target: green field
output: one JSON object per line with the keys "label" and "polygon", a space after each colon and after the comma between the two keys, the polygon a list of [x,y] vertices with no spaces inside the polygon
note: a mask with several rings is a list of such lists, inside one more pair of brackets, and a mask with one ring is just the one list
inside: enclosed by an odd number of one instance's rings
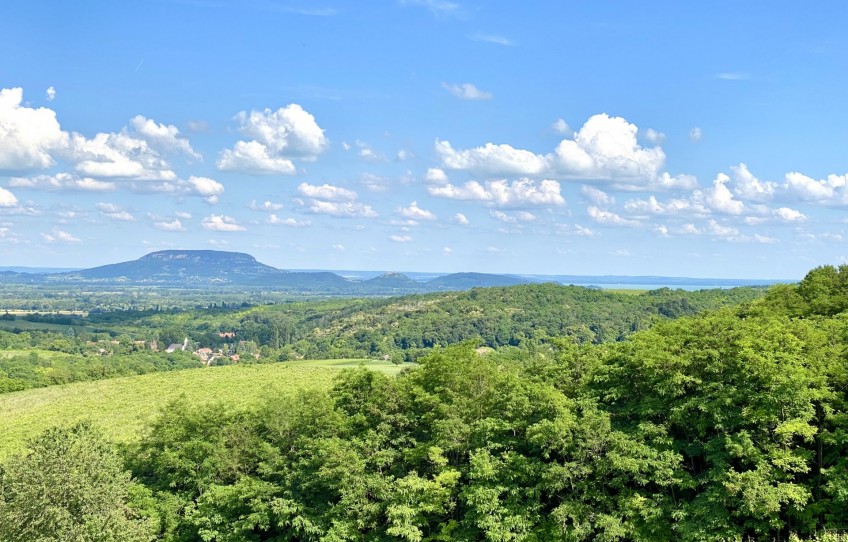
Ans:
{"label": "green field", "polygon": [[[100,426],[107,436],[118,442],[132,442],[155,417],[161,405],[182,396],[197,404],[221,401],[238,406],[249,404],[268,394],[287,393],[304,388],[328,388],[339,369],[357,367],[363,360],[319,360],[256,365],[239,365],[168,372],[34,389],[0,395],[0,460],[21,449],[26,439],[53,425],[66,425],[86,418]],[[364,366],[394,375],[400,371],[400,367],[384,361],[366,361]]]}

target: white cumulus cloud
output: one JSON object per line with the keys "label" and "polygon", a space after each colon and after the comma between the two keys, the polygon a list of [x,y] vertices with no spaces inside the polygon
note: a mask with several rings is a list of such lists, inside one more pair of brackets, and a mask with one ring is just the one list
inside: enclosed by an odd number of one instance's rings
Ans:
{"label": "white cumulus cloud", "polygon": [[392,235],[388,237],[391,241],[399,243],[405,243],[410,242],[414,239],[412,237],[404,235]]}
{"label": "white cumulus cloud", "polygon": [[155,228],[163,231],[170,232],[175,232],[186,231],[182,224],[180,220],[176,218],[172,220],[165,220],[155,221],[153,224]]}
{"label": "white cumulus cloud", "polygon": [[18,206],[18,200],[14,194],[10,191],[1,187],[0,188],[0,208],[10,208]]}
{"label": "white cumulus cloud", "polygon": [[465,150],[455,150],[448,141],[436,140],[435,149],[441,160],[443,166],[449,169],[469,171],[476,174],[491,175],[539,175],[544,173],[548,168],[547,160],[543,156],[539,156],[530,151],[517,149],[507,144],[496,145],[489,143],[481,147]]}
{"label": "white cumulus cloud", "polygon": [[490,211],[490,216],[502,222],[510,224],[526,223],[536,221],[538,217],[530,212],[522,211],[511,213],[495,210]]}
{"label": "white cumulus cloud", "polygon": [[559,118],[552,123],[551,127],[556,133],[564,135],[572,135],[573,131],[565,120],[561,118]]}
{"label": "white cumulus cloud", "polygon": [[447,184],[449,180],[444,170],[437,168],[429,168],[425,174],[424,179],[425,182],[431,184]]}
{"label": "white cumulus cloud", "polygon": [[638,144],[636,136],[638,128],[621,117],[610,117],[604,113],[590,117],[572,139],[564,139],[555,150],[554,161],[555,168],[562,173],[583,178],[610,179],[651,179],[656,178],[665,162],[665,155],[660,147],[644,148]]}
{"label": "white cumulus cloud", "polygon": [[316,200],[312,200],[307,206],[308,211],[314,214],[322,214],[342,218],[372,218],[379,215],[369,206],[358,202],[340,202]]}
{"label": "white cumulus cloud", "polygon": [[340,187],[327,184],[321,185],[311,185],[307,183],[301,183],[298,187],[298,193],[303,196],[311,198],[332,201],[355,201],[358,197],[356,192],[351,190]]}
{"label": "white cumulus cloud", "polygon": [[456,213],[453,218],[452,221],[459,225],[466,226],[470,224],[469,220],[465,215],[461,213]]}
{"label": "white cumulus cloud", "polygon": [[21,88],[0,89],[0,171],[24,171],[48,168],[56,164],[52,154],[67,147],[69,135],[62,130],[53,110],[46,108],[31,108],[22,105],[23,93],[22,87]]}
{"label": "white cumulus cloud", "polygon": [[291,158],[313,160],[326,149],[329,143],[313,116],[296,103],[274,111],[268,108],[262,111],[240,112],[235,118],[239,125],[239,133],[251,139],[237,142],[232,149],[224,149],[219,156],[217,167],[222,170],[241,171],[251,174],[293,174],[296,170]]}
{"label": "white cumulus cloud", "polygon": [[81,242],[82,240],[63,230],[55,228],[49,233],[41,233],[41,237],[48,243],[54,243],[73,244]]}
{"label": "white cumulus cloud", "polygon": [[278,215],[271,213],[268,218],[267,223],[273,225],[277,225],[298,228],[308,227],[312,223],[308,220],[299,220],[291,217],[287,218],[280,218],[276,216]]}
{"label": "white cumulus cloud", "polygon": [[208,203],[217,203],[219,196],[224,193],[224,186],[220,183],[210,178],[191,176],[187,182],[190,189],[191,193],[199,196],[205,198]]}
{"label": "white cumulus cloud", "polygon": [[604,207],[616,204],[615,203],[615,199],[604,191],[594,187],[586,185],[582,185],[579,192],[590,202],[598,206]]}
{"label": "white cumulus cloud", "polygon": [[607,210],[603,210],[594,206],[589,206],[587,209],[587,213],[590,219],[599,224],[615,226],[626,226],[630,227],[639,225],[638,221],[627,219],[613,212]]}
{"label": "white cumulus cloud", "polygon": [[263,144],[257,141],[238,141],[232,149],[223,149],[216,164],[221,171],[239,171],[256,175],[285,174],[292,174],[296,173],[296,168],[291,160],[275,155]]}
{"label": "white cumulus cloud", "polygon": [[14,177],[10,179],[9,185],[13,187],[18,187],[28,189],[50,191],[86,191],[97,192],[114,191],[117,187],[114,182],[106,181],[100,181],[87,177],[82,177],[72,174],[63,172],[52,175],[40,175],[32,177]]}
{"label": "white cumulus cloud", "polygon": [[773,182],[767,182],[761,181],[751,173],[746,164],[742,163],[730,168],[733,176],[734,186],[733,190],[736,195],[744,200],[756,201],[758,202],[767,201],[773,198],[777,188],[777,184]]}
{"label": "white cumulus cloud", "polygon": [[544,180],[538,183],[530,179],[524,178],[510,182],[504,180],[488,181],[483,184],[476,181],[471,181],[462,186],[450,185],[432,185],[428,187],[428,191],[431,195],[450,199],[478,201],[490,206],[501,207],[539,207],[564,205],[565,201],[560,192],[560,183],[553,180]]}
{"label": "white cumulus cloud", "polygon": [[742,201],[735,199],[733,194],[726,186],[730,179],[726,174],[719,173],[714,181],[714,186],[709,189],[705,189],[701,194],[702,200],[707,207],[712,210],[720,213],[734,215],[742,214],[744,210],[744,205]]}
{"label": "white cumulus cloud", "polygon": [[781,207],[772,211],[776,217],[782,221],[787,222],[802,222],[807,220],[807,218],[804,214],[797,210],[786,207]]}
{"label": "white cumulus cloud", "polygon": [[180,152],[197,159],[201,159],[201,155],[192,148],[187,138],[180,137],[180,133],[176,126],[157,123],[153,120],[140,115],[138,115],[130,120],[130,125],[134,128],[136,133],[156,147],[168,152]]}
{"label": "white cumulus cloud", "polygon": [[211,215],[204,218],[201,224],[204,229],[221,232],[237,232],[244,231],[247,229],[240,225],[234,218],[224,215]]}
{"label": "white cumulus cloud", "polygon": [[137,220],[133,215],[116,204],[108,203],[99,203],[94,206],[105,217],[116,221],[133,222]]}
{"label": "white cumulus cloud", "polygon": [[664,133],[657,131],[649,127],[645,132],[645,138],[651,143],[656,145],[661,144],[665,141],[666,137]]}
{"label": "white cumulus cloud", "polygon": [[416,201],[413,201],[409,206],[398,209],[398,214],[405,218],[416,221],[424,220],[427,221],[433,221],[437,220],[437,216],[433,212],[419,207]]}
{"label": "white cumulus cloud", "polygon": [[789,196],[805,201],[817,202],[823,204],[848,204],[848,192],[846,188],[848,184],[848,175],[830,175],[825,179],[817,180],[798,172],[790,172],[785,175],[785,181],[783,188]]}

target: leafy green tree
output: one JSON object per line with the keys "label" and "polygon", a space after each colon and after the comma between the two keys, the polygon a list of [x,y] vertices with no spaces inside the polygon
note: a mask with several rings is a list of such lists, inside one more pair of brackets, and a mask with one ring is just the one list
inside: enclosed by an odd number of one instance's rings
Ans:
{"label": "leafy green tree", "polygon": [[0,541],[76,542],[145,541],[153,539],[148,522],[137,514],[129,505],[132,498],[144,494],[131,482],[129,473],[124,470],[120,459],[106,441],[88,423],[80,423],[68,428],[56,428],[48,430],[30,442],[28,453],[12,458],[0,471]]}

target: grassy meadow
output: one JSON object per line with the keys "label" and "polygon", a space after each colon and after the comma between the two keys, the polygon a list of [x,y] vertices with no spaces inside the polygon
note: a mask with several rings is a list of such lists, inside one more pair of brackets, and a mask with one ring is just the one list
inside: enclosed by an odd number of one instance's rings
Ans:
{"label": "grassy meadow", "polygon": [[200,406],[208,402],[223,401],[236,407],[249,404],[268,394],[289,393],[302,388],[329,388],[338,370],[357,367],[361,362],[371,369],[394,375],[402,369],[390,362],[354,360],[311,360],[257,365],[238,365],[167,372],[33,389],[0,395],[0,461],[21,449],[28,438],[54,425],[67,425],[86,418],[99,426],[107,436],[117,442],[130,442],[138,438],[141,432],[155,417],[161,406],[182,396]]}

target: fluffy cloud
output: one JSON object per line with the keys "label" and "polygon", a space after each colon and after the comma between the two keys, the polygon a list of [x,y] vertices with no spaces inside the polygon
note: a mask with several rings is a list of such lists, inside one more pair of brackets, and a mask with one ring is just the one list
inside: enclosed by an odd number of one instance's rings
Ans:
{"label": "fluffy cloud", "polygon": [[700,198],[707,207],[712,210],[723,214],[738,215],[744,211],[744,204],[739,200],[735,199],[733,194],[726,186],[730,179],[727,175],[720,172],[714,181],[714,186],[710,189],[706,189],[700,194]]}
{"label": "fluffy cloud", "polygon": [[224,186],[220,183],[210,178],[191,176],[187,182],[191,193],[204,198],[209,203],[217,203],[220,195],[224,193]]}
{"label": "fluffy cloud", "polygon": [[666,172],[663,172],[655,178],[651,180],[647,185],[638,184],[632,184],[628,185],[619,183],[617,186],[622,189],[631,190],[655,189],[660,190],[692,190],[698,187],[697,179],[693,176],[684,174],[673,176]]}
{"label": "fluffy cloud", "polygon": [[55,164],[53,153],[67,147],[69,135],[61,130],[54,111],[46,108],[33,108],[22,106],[23,91],[20,87],[0,90],[0,171],[22,171],[48,168]]}
{"label": "fluffy cloud", "polygon": [[432,212],[419,207],[416,201],[414,201],[407,207],[398,209],[398,214],[405,218],[416,221],[424,220],[427,221],[433,221],[437,220],[437,216]]}
{"label": "fluffy cloud", "polygon": [[55,228],[49,233],[41,233],[41,237],[48,243],[54,243],[73,244],[81,242],[80,239],[67,232],[57,228]]}
{"label": "fluffy cloud", "polygon": [[702,139],[703,135],[703,130],[699,127],[693,127],[689,133],[689,137],[690,141],[694,142],[698,142]]}
{"label": "fluffy cloud", "polygon": [[223,215],[211,215],[204,218],[201,224],[204,229],[221,232],[235,232],[244,231],[247,229],[239,224],[234,218]]}
{"label": "fluffy cloud", "polygon": [[607,210],[603,210],[593,206],[587,207],[587,213],[590,219],[599,224],[615,226],[635,226],[640,225],[638,221],[627,219],[617,214]]}
{"label": "fluffy cloud", "polygon": [[469,220],[465,215],[461,213],[456,213],[453,218],[452,221],[459,225],[466,226],[470,224]]}
{"label": "fluffy cloud", "polygon": [[753,242],[765,244],[775,244],[780,241],[776,238],[769,236],[755,233],[751,239]]}
{"label": "fluffy cloud", "polygon": [[586,185],[582,185],[579,192],[590,202],[598,206],[605,207],[615,204],[615,199],[604,191],[594,187]]}
{"label": "fluffy cloud", "polygon": [[301,183],[298,187],[298,193],[303,196],[311,198],[332,201],[355,201],[358,197],[356,192],[340,187],[327,184],[319,186],[306,183]]}
{"label": "fluffy cloud", "polygon": [[[553,152],[545,155],[503,144],[488,143],[483,146],[464,150],[454,149],[448,141],[436,140],[435,149],[444,168],[466,171],[479,176],[510,176],[514,175],[535,176],[547,175],[574,178],[612,181],[617,189],[628,190],[660,189],[665,190],[683,190],[698,187],[695,178],[685,175],[673,176],[662,170],[665,163],[665,154],[661,147],[642,147],[637,140],[638,128],[621,117],[611,117],[605,114],[591,116],[573,136],[562,140]],[[564,121],[553,126],[555,130],[568,133],[569,129]],[[648,139],[660,142],[661,134],[652,130]]]}
{"label": "fluffy cloud", "polygon": [[51,86],[46,89],[45,96],[47,100],[48,101],[52,101],[54,100],[56,96],[56,92],[55,87]]}
{"label": "fluffy cloud", "polygon": [[134,129],[136,133],[154,146],[168,152],[178,152],[183,153],[193,158],[200,159],[201,155],[194,150],[187,139],[179,136],[179,131],[176,126],[172,125],[158,124],[154,121],[138,114],[137,116],[130,120],[130,124]]}
{"label": "fluffy cloud", "polygon": [[97,133],[91,140],[78,133],[71,134],[68,150],[63,154],[72,163],[79,174],[95,178],[122,179],[136,181],[160,181],[173,182],[178,178],[164,155],[181,154],[197,159],[202,158],[191,146],[188,140],[180,136],[179,130],[175,126],[157,123],[151,119],[139,115],[130,120],[129,125],[116,133]]}
{"label": "fluffy cloud", "polygon": [[785,175],[785,183],[783,187],[789,195],[793,196],[803,201],[812,201],[825,204],[832,203],[848,203],[848,194],[846,194],[846,185],[848,185],[848,175],[829,175],[826,179],[816,180],[798,172],[790,172]]}
{"label": "fluffy cloud", "polygon": [[379,215],[369,206],[358,202],[336,202],[330,201],[312,200],[307,207],[308,211],[315,214],[325,214],[331,216],[342,218],[371,218]]}
{"label": "fluffy cloud", "polygon": [[489,206],[504,207],[538,207],[563,205],[565,201],[561,195],[559,182],[551,180],[544,180],[538,183],[525,178],[510,182],[505,180],[491,181],[481,184],[475,181],[470,181],[461,187],[449,184],[428,186],[428,191],[431,195],[451,199],[479,201]]}
{"label": "fluffy cloud", "polygon": [[40,175],[28,178],[18,177],[11,178],[9,182],[9,186],[30,189],[50,191],[90,191],[95,192],[114,191],[117,187],[114,182],[106,181],[100,181],[87,177],[82,177],[68,173],[59,173],[55,175]]}
{"label": "fluffy cloud", "polygon": [[186,231],[179,219],[174,219],[172,220],[162,220],[153,222],[154,227],[160,230],[168,232],[175,232]]}
{"label": "fluffy cloud", "polygon": [[441,160],[443,166],[449,169],[468,171],[475,174],[499,176],[520,175],[539,175],[544,173],[548,168],[547,160],[543,156],[539,156],[530,151],[518,149],[506,144],[497,145],[489,143],[481,147],[465,150],[455,150],[448,141],[436,140],[435,149]]}
{"label": "fluffy cloud", "polygon": [[491,93],[480,89],[471,83],[457,84],[442,83],[442,87],[456,97],[465,100],[488,100],[494,97]]}
{"label": "fluffy cloud", "polygon": [[292,161],[288,159],[273,155],[265,145],[256,141],[238,141],[232,149],[224,149],[220,154],[216,166],[223,171],[239,171],[256,175],[285,174],[294,174],[296,169]]}
{"label": "fluffy cloud", "polygon": [[359,149],[357,153],[359,157],[367,161],[372,162],[381,162],[386,160],[385,156],[384,156],[373,149],[370,145],[363,141],[357,139],[354,143],[358,149]]}
{"label": "fluffy cloud", "polygon": [[707,221],[707,232],[715,236],[727,238],[734,238],[739,236],[739,230],[730,226],[725,226],[712,219]]}
{"label": "fluffy cloud", "polygon": [[70,141],[69,158],[75,165],[76,170],[80,175],[98,178],[110,178],[143,181],[175,181],[177,176],[164,158],[143,139],[135,137],[124,130],[119,133],[98,133],[90,140],[79,134],[73,134]]}
{"label": "fluffy cloud", "polygon": [[389,235],[389,240],[394,241],[392,242],[403,243],[410,242],[414,239],[412,237],[408,236],[395,235],[391,235],[390,237]]}
{"label": "fluffy cloud", "polygon": [[595,231],[581,225],[575,224],[572,231],[573,234],[582,237],[593,237],[599,235]]}
{"label": "fluffy cloud", "polygon": [[644,148],[638,144],[636,136],[638,130],[636,126],[619,117],[610,117],[605,114],[598,114],[591,117],[575,135],[573,139],[565,139],[557,147],[553,158],[556,169],[564,174],[584,178],[609,179],[651,179],[657,176],[665,162],[665,155],[660,147]]}
{"label": "fluffy cloud", "polygon": [[274,111],[266,108],[262,111],[240,112],[235,118],[239,125],[239,132],[251,140],[237,142],[232,149],[224,149],[219,156],[217,167],[222,170],[241,171],[252,174],[292,174],[296,170],[291,159],[298,158],[312,160],[329,146],[324,132],[316,122],[313,116],[297,104],[292,104]]}
{"label": "fluffy cloud", "polygon": [[312,223],[308,220],[299,220],[292,218],[286,218],[284,219],[278,218],[276,214],[270,214],[267,221],[268,224],[300,228],[309,226]]}
{"label": "fluffy cloud", "polygon": [[307,204],[300,200],[295,200],[302,205],[305,205],[308,211],[314,214],[323,214],[343,218],[371,218],[379,215],[369,206],[356,201],[359,197],[354,191],[326,184],[319,186],[301,183],[298,188],[299,194],[313,199]]}
{"label": "fluffy cloud", "polygon": [[773,211],[774,215],[780,220],[786,222],[804,222],[807,218],[804,214],[797,210],[786,207],[781,207]]}
{"label": "fluffy cloud", "polygon": [[425,174],[424,181],[429,184],[447,184],[449,180],[446,174],[443,169],[437,168],[429,168]]}
{"label": "fluffy cloud", "polygon": [[136,218],[130,213],[115,204],[107,203],[99,203],[94,206],[104,216],[112,220],[118,221],[131,222],[136,221]]}
{"label": "fluffy cloud", "polygon": [[565,120],[559,117],[557,120],[552,123],[551,127],[556,133],[564,135],[572,135],[573,131]]}
{"label": "fluffy cloud", "polygon": [[10,208],[18,206],[18,201],[15,195],[10,191],[0,187],[0,208]]}
{"label": "fluffy cloud", "polygon": [[532,222],[538,219],[536,215],[526,211],[521,211],[514,213],[506,213],[498,210],[490,211],[490,216],[504,223],[514,224]]}
{"label": "fluffy cloud", "polygon": [[648,128],[645,133],[645,138],[651,143],[656,145],[661,144],[665,141],[666,135],[663,133],[650,128]]}
{"label": "fluffy cloud", "polygon": [[672,214],[678,210],[684,210],[689,208],[689,204],[679,204],[673,207],[660,203],[653,195],[646,199],[633,199],[626,202],[623,208],[628,212],[636,214],[652,214],[657,215]]}
{"label": "fluffy cloud", "polygon": [[734,187],[733,191],[739,197],[745,200],[756,201],[760,202],[769,200],[773,198],[777,187],[776,183],[770,182],[762,182],[751,173],[746,164],[742,163],[730,168],[733,175]]}

